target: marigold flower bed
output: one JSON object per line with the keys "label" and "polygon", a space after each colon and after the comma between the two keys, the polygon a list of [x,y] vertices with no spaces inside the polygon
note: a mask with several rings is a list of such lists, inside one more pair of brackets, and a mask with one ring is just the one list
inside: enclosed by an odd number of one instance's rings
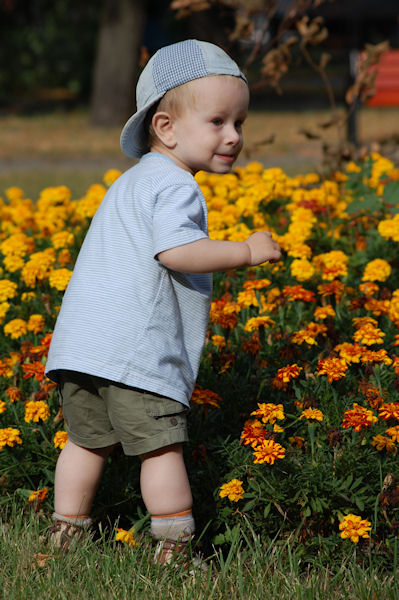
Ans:
{"label": "marigold flower bed", "polygon": [[[314,173],[289,177],[280,169],[265,169],[257,162],[223,176],[199,172],[196,177],[208,202],[210,237],[221,240],[242,240],[255,230],[270,229],[285,252],[280,262],[216,275],[207,340],[189,417],[192,439],[186,451],[199,524],[210,522],[208,532],[216,543],[228,543],[232,527],[246,520],[261,536],[296,539],[310,553],[323,540],[330,554],[345,544],[371,547],[388,561],[393,557],[399,523],[399,472],[397,454],[399,439],[399,170],[380,154],[373,154],[360,163],[349,162],[344,170],[324,179]],[[55,386],[44,377],[44,368],[54,322],[85,232],[107,189],[120,174],[115,169],[104,174],[105,185],[94,184],[81,199],[72,199],[68,187],[45,188],[35,203],[17,187],[8,189],[0,203],[0,502],[20,502],[35,509],[51,507],[52,474],[58,453],[67,441]],[[130,480],[116,483],[106,511],[128,502],[132,516],[139,497],[136,467],[127,467],[118,454],[110,460],[121,465],[115,476]],[[104,475],[103,496],[110,487],[111,472]]]}

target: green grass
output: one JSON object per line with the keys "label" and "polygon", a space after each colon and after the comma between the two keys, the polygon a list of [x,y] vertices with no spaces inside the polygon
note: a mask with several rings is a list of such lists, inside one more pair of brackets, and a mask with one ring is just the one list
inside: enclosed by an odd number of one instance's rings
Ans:
{"label": "green grass", "polygon": [[209,569],[206,575],[188,576],[182,568],[154,566],[151,561],[153,549],[147,535],[139,539],[139,544],[134,548],[116,543],[104,533],[98,535],[96,540],[86,539],[65,555],[53,550],[43,538],[49,521],[42,516],[15,514],[0,526],[0,587],[3,599],[14,600],[39,598],[43,600],[63,599],[127,600],[132,598],[147,600],[170,599],[189,600],[193,599],[222,600],[233,598],[239,600],[276,600],[303,600],[331,599],[338,600],[394,600],[399,598],[396,573],[383,574],[370,564],[359,567],[355,549],[338,564],[325,567],[315,561],[314,565],[305,567],[290,544],[263,543],[249,528],[236,531],[230,546],[223,552],[218,548],[209,559]]}

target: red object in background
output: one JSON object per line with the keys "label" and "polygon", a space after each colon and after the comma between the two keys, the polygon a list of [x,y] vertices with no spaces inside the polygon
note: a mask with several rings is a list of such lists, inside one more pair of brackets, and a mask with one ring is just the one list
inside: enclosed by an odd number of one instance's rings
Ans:
{"label": "red object in background", "polygon": [[377,70],[375,84],[376,94],[366,102],[367,106],[371,106],[380,107],[384,106],[399,107],[399,50],[390,50],[381,55],[379,62],[375,67],[372,67],[373,70]]}

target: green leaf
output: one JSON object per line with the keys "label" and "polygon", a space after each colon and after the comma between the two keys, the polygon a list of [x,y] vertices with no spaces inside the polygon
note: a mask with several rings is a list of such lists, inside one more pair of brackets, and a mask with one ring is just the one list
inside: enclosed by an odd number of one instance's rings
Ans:
{"label": "green leaf", "polygon": [[359,211],[372,212],[378,212],[383,206],[382,200],[373,192],[372,192],[365,195],[363,199],[358,199],[349,204],[345,211],[349,214],[353,214]]}
{"label": "green leaf", "polygon": [[386,202],[386,203],[395,205],[399,203],[399,181],[390,181],[385,185],[384,190],[384,198]]}

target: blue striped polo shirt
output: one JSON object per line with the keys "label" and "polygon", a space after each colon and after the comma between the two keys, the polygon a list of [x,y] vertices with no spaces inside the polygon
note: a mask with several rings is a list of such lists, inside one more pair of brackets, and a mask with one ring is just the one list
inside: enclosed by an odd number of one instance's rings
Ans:
{"label": "blue striped polo shirt", "polygon": [[46,367],[46,375],[57,382],[57,370],[66,369],[94,375],[166,396],[188,405],[197,375],[208,322],[212,285],[212,274],[188,274],[167,269],[156,258],[161,251],[193,242],[207,237],[207,209],[204,197],[193,176],[162,154],[148,153],[134,166],[119,177],[107,192],[91,223],[81,249],[56,322]]}

